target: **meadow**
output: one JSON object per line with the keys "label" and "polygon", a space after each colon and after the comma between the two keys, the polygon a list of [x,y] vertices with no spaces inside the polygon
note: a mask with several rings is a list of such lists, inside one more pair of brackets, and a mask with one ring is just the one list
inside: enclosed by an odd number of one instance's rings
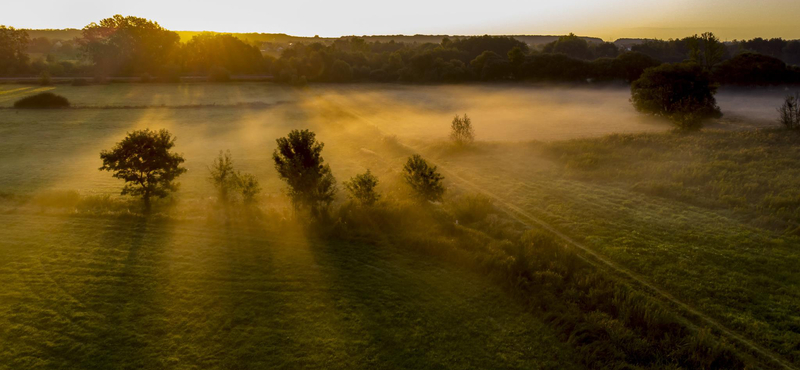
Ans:
{"label": "meadow", "polygon": [[[379,188],[391,197],[406,155],[417,151],[441,167],[452,195],[479,191],[525,211],[791,362],[800,364],[800,295],[798,291],[798,215],[796,134],[775,129],[774,112],[784,91],[722,91],[717,98],[726,117],[700,132],[686,135],[670,132],[669,123],[633,112],[626,87],[582,88],[510,85],[481,86],[323,85],[302,89],[252,83],[233,84],[124,84],[45,87],[0,85],[0,105],[7,108],[18,98],[45,88],[69,98],[75,108],[44,111],[0,109],[0,207],[5,227],[0,233],[0,308],[4,341],[17,343],[0,351],[0,361],[11,368],[40,366],[84,368],[305,367],[434,368],[580,368],[571,348],[545,320],[479,273],[380,242],[381,238],[335,241],[310,236],[280,214],[286,203],[270,158],[277,139],[295,128],[311,128],[325,144],[324,156],[340,182],[369,168],[383,181]],[[110,147],[132,129],[167,128],[177,136],[176,150],[185,155],[188,172],[180,178],[181,188],[153,220],[78,210],[76,199],[91,197],[132,209],[118,194],[121,182],[100,171],[99,151]],[[220,150],[230,149],[237,167],[257,176],[265,190],[259,205],[274,210],[270,227],[218,214],[207,168]],[[475,123],[478,142],[470,149],[456,149],[446,142],[452,115],[467,112]]]}

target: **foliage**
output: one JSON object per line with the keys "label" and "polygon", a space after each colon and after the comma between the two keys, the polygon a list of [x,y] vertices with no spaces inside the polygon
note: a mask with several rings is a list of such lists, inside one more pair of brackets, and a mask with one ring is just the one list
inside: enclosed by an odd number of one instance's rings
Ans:
{"label": "foliage", "polygon": [[212,183],[217,192],[219,200],[224,203],[229,201],[232,193],[238,186],[238,181],[237,174],[233,166],[233,163],[230,151],[229,150],[224,152],[220,151],[218,156],[214,161],[212,165],[209,169],[209,176],[208,180]]}
{"label": "foliage", "polygon": [[543,47],[543,52],[548,53],[557,53],[564,54],[572,58],[585,60],[592,59],[592,54],[589,48],[588,42],[572,33],[568,35],[559,37],[557,40],[547,44]]}
{"label": "foliage", "polygon": [[638,80],[634,81],[631,87],[632,102],[637,111],[668,118],[680,128],[694,128],[699,126],[702,120],[710,118],[718,118],[722,115],[714,97],[716,87],[711,80],[710,75],[697,64],[663,64],[663,65],[646,70]]}
{"label": "foliage", "polygon": [[92,23],[84,27],[80,41],[81,49],[94,65],[95,73],[107,76],[122,76],[139,75],[145,72],[156,74],[161,66],[167,63],[172,54],[179,48],[179,37],[177,33],[165,29],[155,22],[142,18],[128,16],[114,15],[113,17],[104,19],[97,23]]}
{"label": "foliage", "polygon": [[693,62],[698,64],[708,71],[723,60],[726,54],[725,46],[722,43],[712,32],[706,32],[699,36],[695,35],[686,39],[687,46],[689,49],[689,59]]}
{"label": "foliage", "polygon": [[403,169],[403,176],[406,182],[410,185],[413,190],[421,199],[429,201],[441,201],[445,190],[443,183],[444,177],[436,171],[436,166],[432,166],[418,154],[413,154],[408,160]]}
{"label": "foliage", "polygon": [[377,193],[376,189],[378,182],[378,178],[371,173],[369,169],[366,173],[356,175],[349,181],[343,182],[344,188],[348,191],[350,198],[365,206],[371,206],[380,199],[380,194]]}
{"label": "foliage", "polygon": [[781,107],[777,108],[779,115],[779,122],[789,129],[800,129],[800,95],[796,94],[794,95],[790,95],[786,97]]}
{"label": "foliage", "polygon": [[353,77],[353,72],[351,66],[346,62],[342,60],[338,60],[334,61],[330,69],[327,74],[329,81],[334,82],[349,82]]}
{"label": "foliage", "polygon": [[756,85],[779,85],[794,82],[800,82],[800,73],[789,70],[784,62],[776,58],[770,56],[746,52],[738,55],[733,58],[722,63],[716,68],[713,74],[715,80],[722,84],[731,85],[749,86]]}
{"label": "foliage", "polygon": [[154,131],[146,129],[131,132],[111,150],[103,150],[100,154],[103,165],[99,170],[113,172],[113,177],[121,179],[126,182],[121,194],[125,195],[142,196],[147,209],[150,205],[150,197],[156,197],[162,198],[177,190],[179,185],[174,179],[187,171],[181,164],[185,161],[183,156],[169,151],[175,146],[175,138],[165,129]]}
{"label": "foliage", "polygon": [[456,114],[451,123],[451,127],[450,140],[459,145],[464,145],[471,144],[474,140],[474,129],[472,125],[471,120],[465,113],[462,118]]}
{"label": "foliage", "polygon": [[29,59],[27,52],[28,44],[30,40],[26,31],[0,25],[0,76],[16,74],[25,70]]}
{"label": "foliage", "polygon": [[336,192],[335,179],[332,174],[329,165],[325,164],[321,154],[324,144],[316,141],[315,133],[305,129],[303,130],[292,130],[287,137],[277,139],[277,147],[273,153],[273,161],[280,178],[289,185],[289,196],[296,208],[306,208],[311,211],[313,217],[322,217],[328,206],[333,200]]}
{"label": "foliage", "polygon": [[243,41],[233,35],[227,34],[202,33],[189,40],[181,50],[184,67],[188,72],[196,74],[212,74],[212,68],[222,68],[234,74],[255,74],[264,72],[264,60],[258,48]]}
{"label": "foliage", "polygon": [[251,204],[255,202],[262,189],[258,180],[253,174],[237,172],[237,185],[240,191],[242,199],[245,204]]}
{"label": "foliage", "polygon": [[69,100],[62,96],[49,92],[43,92],[38,94],[26,97],[19,100],[14,103],[14,108],[27,109],[57,108],[66,108],[70,106]]}

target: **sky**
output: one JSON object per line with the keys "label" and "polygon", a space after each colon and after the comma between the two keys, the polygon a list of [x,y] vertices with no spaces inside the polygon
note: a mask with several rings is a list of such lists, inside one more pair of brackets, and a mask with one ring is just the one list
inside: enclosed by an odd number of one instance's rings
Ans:
{"label": "sky", "polygon": [[153,19],[168,29],[179,31],[203,31],[285,33],[291,35],[333,37],[346,35],[429,34],[471,35],[494,34],[560,35],[571,32],[584,36],[600,37],[608,41],[626,37],[675,38],[710,31],[725,40],[759,37],[780,37],[800,40],[800,3],[796,0],[610,0],[603,1],[573,0],[550,1],[528,0],[457,1],[417,0],[396,1],[352,0],[327,1],[313,0],[224,0],[174,1],[170,0],[102,1],[78,0],[37,0],[34,7],[31,2],[10,1],[0,6],[0,24],[20,28],[79,28],[114,14],[131,15]]}

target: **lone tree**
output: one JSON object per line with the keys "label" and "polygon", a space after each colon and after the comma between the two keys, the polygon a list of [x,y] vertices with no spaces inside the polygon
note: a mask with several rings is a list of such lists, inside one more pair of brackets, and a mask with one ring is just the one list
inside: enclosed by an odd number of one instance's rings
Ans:
{"label": "lone tree", "polygon": [[451,130],[450,139],[458,145],[462,145],[471,144],[474,140],[474,129],[472,125],[471,120],[465,113],[463,118],[457,115],[453,118],[451,124]]}
{"label": "lone tree", "polygon": [[777,108],[780,116],[779,121],[789,129],[800,129],[800,95],[795,94],[794,96],[790,95],[786,97],[781,107]]}
{"label": "lone tree", "polygon": [[187,170],[180,165],[185,161],[182,155],[170,152],[175,144],[175,138],[166,130],[153,131],[146,129],[132,132],[112,149],[102,151],[100,155],[104,165],[98,169],[113,172],[113,177],[123,179],[126,183],[122,190],[121,195],[128,195],[141,196],[148,211],[151,197],[166,197],[171,191],[176,191],[179,184],[173,181]]}
{"label": "lone tree", "polygon": [[445,189],[442,182],[444,177],[436,171],[436,166],[431,166],[419,154],[415,154],[408,159],[403,169],[403,176],[407,182],[412,188],[422,199],[430,201],[441,201]]}
{"label": "lone tree", "polygon": [[344,182],[344,186],[349,193],[350,197],[361,204],[367,206],[371,206],[380,198],[380,194],[377,193],[375,189],[378,183],[378,178],[371,174],[369,169],[365,173],[354,176],[350,181]]}
{"label": "lone tree", "polygon": [[313,217],[321,217],[333,199],[336,191],[335,180],[331,172],[329,165],[325,164],[321,154],[324,144],[315,140],[315,133],[308,130],[292,130],[287,137],[277,139],[277,147],[272,155],[278,175],[289,185],[289,196],[294,206],[299,209],[307,208]]}
{"label": "lone tree", "polygon": [[644,113],[668,118],[680,128],[685,129],[699,128],[703,119],[718,118],[722,115],[714,97],[717,87],[712,81],[710,75],[699,65],[690,63],[680,64],[663,64],[657,67],[647,69],[638,80],[634,81],[631,86],[631,101],[637,111]]}

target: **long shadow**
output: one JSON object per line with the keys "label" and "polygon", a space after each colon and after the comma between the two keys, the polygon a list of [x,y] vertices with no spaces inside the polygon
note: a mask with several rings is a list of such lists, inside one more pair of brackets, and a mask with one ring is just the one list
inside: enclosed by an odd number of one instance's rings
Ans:
{"label": "long shadow", "polygon": [[163,366],[154,352],[154,343],[167,334],[163,331],[165,314],[156,297],[167,283],[163,273],[170,268],[164,263],[164,256],[174,225],[167,221],[137,217],[112,219],[97,235],[97,242],[91,257],[91,273],[94,282],[85,288],[91,291],[84,302],[88,307],[103,317],[102,321],[92,324],[94,331],[87,346],[91,355],[82,357],[78,367],[89,369],[129,369],[158,368]]}

